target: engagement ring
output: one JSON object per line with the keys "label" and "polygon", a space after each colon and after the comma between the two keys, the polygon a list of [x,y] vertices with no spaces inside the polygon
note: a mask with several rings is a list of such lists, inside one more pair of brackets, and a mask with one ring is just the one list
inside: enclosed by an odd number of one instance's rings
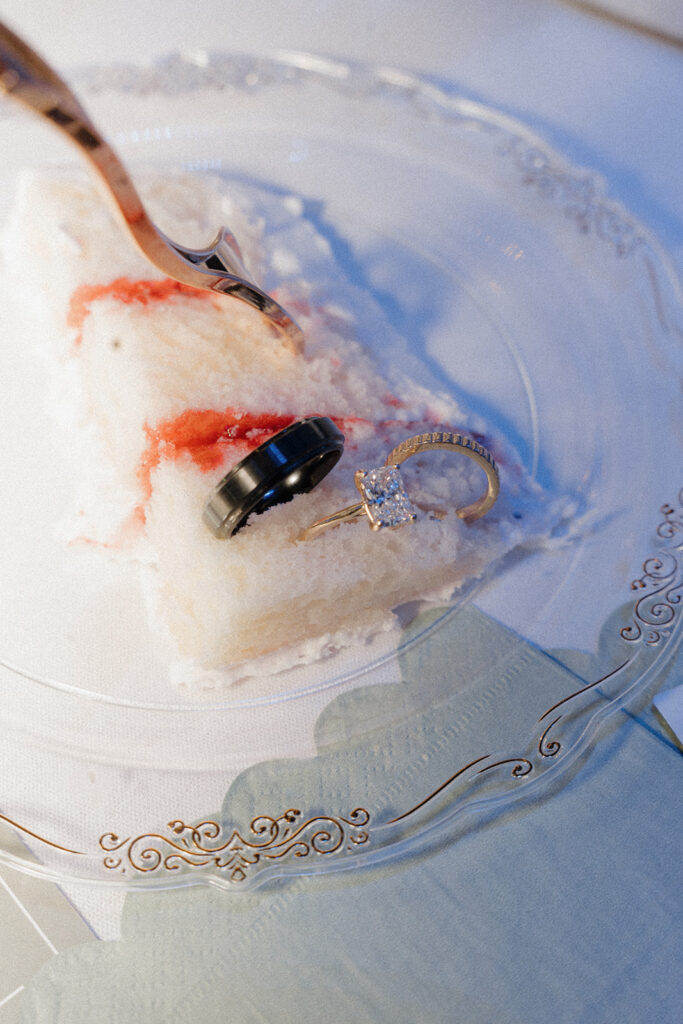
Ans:
{"label": "engagement ring", "polygon": [[300,533],[299,540],[309,540],[331,527],[366,517],[371,529],[376,531],[385,528],[396,529],[414,520],[418,515],[406,492],[399,465],[409,458],[425,451],[439,449],[465,455],[477,463],[485,471],[487,490],[474,502],[455,510],[458,517],[470,523],[486,514],[494,504],[499,494],[499,477],[494,458],[487,449],[472,438],[458,433],[441,431],[417,435],[402,442],[390,452],[383,467],[367,471],[359,469],[353,476],[362,500],[316,521]]}

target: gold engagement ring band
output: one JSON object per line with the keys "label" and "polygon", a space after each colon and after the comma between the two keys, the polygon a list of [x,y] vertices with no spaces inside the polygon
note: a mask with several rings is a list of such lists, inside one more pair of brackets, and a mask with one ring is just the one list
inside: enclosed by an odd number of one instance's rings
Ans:
{"label": "gold engagement ring band", "polygon": [[300,533],[299,540],[311,540],[327,529],[356,519],[367,518],[370,528],[375,531],[385,528],[398,528],[416,519],[417,514],[405,490],[399,466],[410,457],[429,450],[439,449],[465,455],[477,463],[485,472],[487,487],[485,493],[472,503],[455,510],[458,517],[470,523],[484,516],[495,503],[499,493],[499,476],[494,457],[485,447],[466,435],[444,431],[439,431],[413,436],[403,441],[390,452],[383,467],[370,470],[356,470],[354,481],[362,500],[316,521]]}

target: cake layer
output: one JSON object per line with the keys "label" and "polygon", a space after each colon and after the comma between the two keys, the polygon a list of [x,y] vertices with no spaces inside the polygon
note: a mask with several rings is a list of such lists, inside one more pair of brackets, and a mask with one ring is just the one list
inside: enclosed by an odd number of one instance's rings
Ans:
{"label": "cake layer", "polygon": [[[223,220],[236,232],[250,270],[279,278],[278,297],[298,320],[307,338],[304,355],[294,355],[276,341],[259,315],[236,300],[178,285],[154,272],[133,247],[97,193],[86,182],[56,176],[31,178],[21,188],[5,239],[20,280],[31,262],[32,287],[39,286],[46,332],[45,357],[54,362],[62,423],[92,491],[88,508],[79,508],[77,538],[101,544],[104,555],[138,559],[154,629],[171,638],[175,658],[214,670],[285,649],[322,650],[387,627],[397,606],[426,597],[448,598],[464,582],[482,576],[511,549],[541,536],[549,523],[538,487],[526,478],[516,456],[502,440],[486,437],[478,420],[449,397],[420,387],[395,358],[387,371],[353,338],[358,317],[382,325],[381,312],[369,296],[347,285],[327,243],[306,219],[298,199],[264,196],[261,209],[225,197],[222,183],[188,178],[149,184],[153,212],[171,236],[189,245],[205,244]],[[345,452],[337,467],[314,491],[254,518],[230,540],[215,539],[202,520],[202,510],[215,483],[250,450],[299,417],[329,415],[346,436]],[[298,538],[310,522],[358,500],[353,471],[381,467],[389,451],[408,436],[434,430],[476,432],[500,463],[502,497],[485,519],[467,526],[454,511],[474,500],[486,485],[480,469],[466,458],[449,452],[428,452],[401,467],[418,518],[397,530],[371,531],[365,522],[347,523],[309,542]],[[24,241],[39,232],[45,244],[29,251]]]}

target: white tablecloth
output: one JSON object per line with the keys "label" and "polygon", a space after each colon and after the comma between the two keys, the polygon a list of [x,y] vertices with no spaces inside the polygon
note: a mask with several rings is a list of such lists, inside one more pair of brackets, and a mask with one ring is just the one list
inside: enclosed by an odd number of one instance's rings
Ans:
{"label": "white tablecloth", "polygon": [[[269,54],[281,50],[305,51],[354,60],[409,68],[521,119],[576,164],[588,166],[606,176],[612,196],[623,203],[657,235],[683,275],[683,55],[679,45],[588,12],[579,5],[550,0],[481,0],[476,5],[462,0],[427,0],[417,5],[385,0],[348,0],[343,4],[320,0],[258,1],[251,5],[205,0],[200,4],[166,0],[134,5],[130,0],[113,5],[100,0],[75,0],[67,7],[52,0],[4,0],[2,17],[65,72],[84,64],[122,61],[142,64],[174,51],[243,51]],[[638,5],[643,21],[662,35],[670,18],[672,40],[683,35],[679,5],[654,4]],[[118,900],[92,893],[82,905],[91,904],[101,933],[104,917],[118,918]],[[0,992],[0,1014],[12,1012],[11,993]],[[629,3],[602,4],[629,18]],[[36,920],[41,921],[41,908],[34,908]],[[44,944],[50,953],[54,944],[49,940]],[[8,905],[19,906],[10,894]],[[108,933],[116,934],[117,922]]]}

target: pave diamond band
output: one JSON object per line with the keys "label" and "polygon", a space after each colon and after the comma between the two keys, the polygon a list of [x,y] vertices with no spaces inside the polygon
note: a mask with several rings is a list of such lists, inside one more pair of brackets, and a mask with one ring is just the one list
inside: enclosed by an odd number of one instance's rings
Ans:
{"label": "pave diamond band", "polygon": [[496,501],[499,493],[499,474],[493,455],[481,444],[467,435],[445,431],[437,431],[413,436],[400,443],[388,455],[384,466],[366,471],[359,468],[353,476],[362,500],[322,518],[313,523],[300,534],[299,540],[312,539],[328,528],[364,517],[374,531],[386,528],[396,529],[416,519],[416,512],[406,492],[399,467],[406,459],[425,451],[438,449],[466,455],[482,468],[486,477],[486,491],[474,502],[455,511],[457,516],[469,524],[486,514]]}
{"label": "pave diamond band", "polygon": [[445,450],[466,455],[480,466],[486,475],[487,491],[473,503],[456,510],[457,516],[468,522],[472,522],[486,514],[496,501],[499,493],[499,475],[495,461],[491,453],[481,444],[467,435],[445,431],[437,431],[422,434],[409,438],[397,445],[387,456],[386,464],[399,465],[407,459],[423,451],[430,450]]}

